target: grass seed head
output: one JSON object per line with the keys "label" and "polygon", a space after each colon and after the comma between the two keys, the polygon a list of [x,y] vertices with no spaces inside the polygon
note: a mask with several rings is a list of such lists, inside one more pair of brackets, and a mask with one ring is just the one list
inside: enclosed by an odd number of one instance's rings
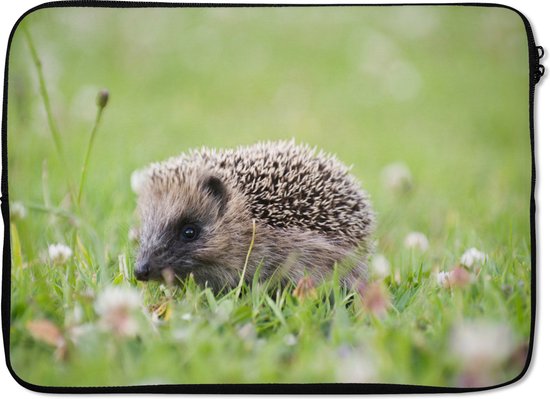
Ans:
{"label": "grass seed head", "polygon": [[109,92],[107,89],[103,89],[101,90],[100,90],[97,96],[96,101],[97,106],[101,109],[105,108],[108,102],[109,98]]}

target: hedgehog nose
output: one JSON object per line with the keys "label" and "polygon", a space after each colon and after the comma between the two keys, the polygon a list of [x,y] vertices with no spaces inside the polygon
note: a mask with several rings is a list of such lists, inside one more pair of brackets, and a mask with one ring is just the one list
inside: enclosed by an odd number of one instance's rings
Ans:
{"label": "hedgehog nose", "polygon": [[134,271],[134,274],[137,280],[143,281],[147,281],[149,279],[150,273],[150,265],[148,261],[141,261],[136,264]]}

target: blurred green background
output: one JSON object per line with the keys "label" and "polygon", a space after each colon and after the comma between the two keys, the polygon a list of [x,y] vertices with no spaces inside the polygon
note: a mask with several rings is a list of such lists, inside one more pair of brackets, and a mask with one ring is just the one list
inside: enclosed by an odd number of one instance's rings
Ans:
{"label": "blurred green background", "polygon": [[[528,64],[526,35],[520,16],[503,8],[447,7],[297,8],[175,9],[44,9],[31,14],[23,20],[34,36],[64,144],[77,178],[95,111],[95,96],[98,88],[107,87],[112,97],[93,151],[86,200],[108,243],[116,243],[120,227],[132,212],[133,198],[128,182],[132,170],[200,145],[221,147],[292,137],[335,153],[343,162],[354,165],[354,171],[371,195],[381,216],[395,207],[411,205],[418,210],[399,223],[405,228],[423,229],[444,219],[447,211],[454,210],[480,234],[490,240],[497,225],[501,236],[511,230],[526,238],[529,224],[530,156],[528,133]],[[41,201],[41,166],[46,159],[53,188],[62,179],[37,87],[36,73],[19,29],[11,45],[9,80],[9,164],[11,199]],[[422,186],[415,204],[397,205],[383,196],[379,175],[381,167],[396,160],[407,163]],[[51,190],[54,197],[65,194],[60,190]]]}
{"label": "blurred green background", "polygon": [[[84,196],[83,217],[95,230],[94,255],[114,271],[118,253],[134,251],[128,240],[128,228],[135,223],[134,196],[130,188],[130,174],[137,168],[197,146],[229,147],[267,140],[292,138],[318,146],[348,164],[370,194],[378,217],[379,250],[395,264],[402,262],[402,238],[411,230],[423,231],[430,239],[429,268],[434,269],[457,262],[465,247],[481,246],[490,256],[510,263],[493,264],[495,274],[520,266],[523,271],[510,274],[508,283],[524,280],[522,308],[509,318],[519,336],[526,340],[529,333],[529,263],[530,256],[529,205],[531,173],[529,129],[528,44],[523,22],[515,12],[501,8],[450,6],[392,7],[107,9],[91,8],[57,8],[35,11],[21,22],[31,34],[43,66],[47,87],[70,167],[63,171],[50,136],[36,72],[20,26],[15,33],[10,50],[8,85],[8,155],[10,199],[32,206],[44,202],[44,175],[53,203],[62,205],[67,194],[65,173],[77,180],[96,110],[95,97],[100,88],[107,88],[111,96],[95,142]],[[38,259],[48,244],[66,238],[48,214],[33,211],[19,228],[22,252],[26,260]],[[384,166],[394,162],[403,162],[411,169],[415,188],[405,196],[388,191],[380,175]],[[24,306],[28,292],[14,293],[14,303]]]}

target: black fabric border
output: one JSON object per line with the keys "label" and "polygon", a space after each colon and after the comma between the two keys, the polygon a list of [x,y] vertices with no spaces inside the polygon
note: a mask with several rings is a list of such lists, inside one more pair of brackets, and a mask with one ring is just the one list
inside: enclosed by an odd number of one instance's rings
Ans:
{"label": "black fabric border", "polygon": [[[4,223],[3,268],[1,305],[2,329],[6,364],[13,378],[22,386],[32,391],[47,393],[171,393],[214,394],[402,394],[475,392],[499,388],[515,383],[524,377],[531,363],[535,336],[536,302],[536,203],[535,199],[536,181],[535,141],[534,128],[534,101],[536,78],[538,67],[538,54],[531,25],[526,17],[519,10],[506,5],[491,3],[434,3],[356,4],[280,4],[174,3],[119,1],[48,1],[27,11],[17,20],[10,33],[5,60],[4,91],[4,98],[2,110],[2,145],[1,210]],[[9,56],[14,33],[21,22],[27,15],[39,10],[50,8],[86,7],[101,8],[197,8],[296,7],[395,7],[398,6],[428,6],[493,7],[511,10],[521,17],[525,26],[528,44],[529,58],[529,114],[532,172],[530,204],[531,250],[531,319],[529,348],[524,368],[514,379],[497,385],[477,388],[446,387],[373,383],[346,384],[342,383],[284,384],[184,384],[89,387],[53,386],[42,386],[29,383],[18,376],[13,369],[10,360],[11,264],[11,251],[7,151],[7,118],[8,96]]]}

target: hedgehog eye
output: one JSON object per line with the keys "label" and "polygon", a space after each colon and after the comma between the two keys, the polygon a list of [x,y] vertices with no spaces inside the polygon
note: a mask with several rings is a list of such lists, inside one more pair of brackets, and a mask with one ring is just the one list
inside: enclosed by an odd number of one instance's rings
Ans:
{"label": "hedgehog eye", "polygon": [[198,238],[199,232],[199,227],[193,224],[187,224],[182,227],[182,228],[180,232],[180,236],[182,240],[188,242],[193,241]]}

